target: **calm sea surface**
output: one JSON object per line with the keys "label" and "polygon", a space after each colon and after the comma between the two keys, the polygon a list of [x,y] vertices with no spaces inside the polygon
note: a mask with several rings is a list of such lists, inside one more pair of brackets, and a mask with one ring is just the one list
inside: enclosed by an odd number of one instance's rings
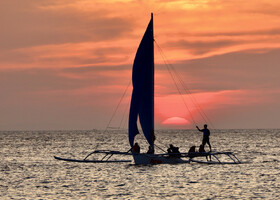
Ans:
{"label": "calm sea surface", "polygon": [[[110,131],[106,133],[99,131],[29,131],[0,132],[0,151],[1,155],[0,170],[0,199],[254,199],[280,199],[280,130],[217,130],[211,132],[211,141],[214,151],[234,151],[239,159],[248,163],[237,165],[207,165],[195,163],[187,164],[165,165],[137,166],[132,163],[74,163],[55,160],[53,156],[82,159],[93,150],[101,149],[125,151],[129,149],[126,131]],[[196,131],[186,130],[165,130],[156,132],[158,145],[165,150],[170,143],[180,147],[180,151],[187,151],[191,145],[200,145],[202,135]],[[147,151],[147,144],[140,135],[135,139],[139,142],[143,151]],[[129,156],[124,159],[131,159]],[[156,149],[158,153],[162,152]]]}

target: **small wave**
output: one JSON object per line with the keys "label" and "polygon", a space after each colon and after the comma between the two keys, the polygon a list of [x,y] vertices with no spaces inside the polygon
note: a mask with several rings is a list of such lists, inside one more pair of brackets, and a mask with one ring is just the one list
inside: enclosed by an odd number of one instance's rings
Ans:
{"label": "small wave", "polygon": [[69,188],[68,187],[70,186],[66,185],[62,185],[61,187]]}
{"label": "small wave", "polygon": [[46,184],[50,183],[50,181],[41,181],[42,184]]}
{"label": "small wave", "polygon": [[199,183],[196,181],[190,181],[187,183]]}
{"label": "small wave", "polygon": [[271,160],[266,160],[262,162],[264,163],[268,163],[275,162],[279,162],[279,160],[275,159]]}
{"label": "small wave", "polygon": [[127,185],[125,183],[123,184],[116,185],[116,187],[121,187]]}

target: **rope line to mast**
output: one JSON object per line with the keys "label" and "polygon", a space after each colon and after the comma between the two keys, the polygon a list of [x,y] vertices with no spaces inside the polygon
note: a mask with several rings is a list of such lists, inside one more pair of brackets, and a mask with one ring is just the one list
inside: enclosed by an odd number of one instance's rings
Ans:
{"label": "rope line to mast", "polygon": [[[174,76],[175,75],[181,85],[185,93],[187,93],[194,106],[195,106],[203,120],[207,123],[209,122],[213,129],[215,129],[214,125],[213,124],[209,118],[203,110],[200,105],[195,98],[192,93],[183,80],[172,64],[171,64],[166,60],[168,60],[159,44],[155,41],[156,44],[159,49],[159,51],[165,64],[167,65],[167,68],[174,82],[179,93],[182,97],[183,101],[189,112],[192,119],[193,119],[193,117],[188,107],[187,107],[181,91],[179,89],[178,85],[175,80]],[[174,75],[172,75],[172,71],[173,73]],[[194,123],[195,125],[197,124],[195,123]],[[191,120],[194,121],[196,120]]]}
{"label": "rope line to mast", "polygon": [[122,96],[117,105],[117,106],[114,111],[112,116],[109,121],[104,132],[106,132],[109,126],[117,111],[120,105],[123,100],[126,93],[131,83],[131,80],[130,80],[127,86],[126,87],[126,88]]}
{"label": "rope line to mast", "polygon": [[[130,80],[127,86],[126,87],[126,88],[116,107],[106,127],[104,131],[102,132],[104,133],[108,130],[109,126],[111,123],[111,122],[115,115],[119,107],[125,96],[125,93],[126,95],[128,89],[130,85],[132,80]],[[84,159],[84,160],[94,153],[95,151],[95,150],[93,151],[87,155]],[[95,149],[97,148],[99,144],[98,143],[95,147]]]}
{"label": "rope line to mast", "polygon": [[170,74],[175,85],[177,90],[181,97],[183,102],[189,113],[191,117],[191,119],[194,125],[195,124],[196,126],[196,123],[193,116],[192,115],[190,109],[186,103],[184,97],[183,99],[183,95],[179,88],[179,87],[176,81],[174,76],[171,71],[170,66],[169,68],[170,64],[167,61],[167,60],[164,55],[162,50],[156,41],[155,42],[156,44],[159,49],[159,51],[165,64],[167,67],[169,74]]}
{"label": "rope line to mast", "polygon": [[[129,106],[129,102],[126,106],[121,119],[120,124],[118,128],[118,131],[120,129],[122,125],[126,114]],[[125,123],[125,121],[123,126],[124,128]]]}
{"label": "rope line to mast", "polygon": [[200,114],[204,121],[208,123],[209,122],[211,126],[212,126],[214,130],[215,128],[213,124],[206,114],[203,110],[200,105],[197,101],[193,96],[192,92],[191,91],[188,87],[184,82],[180,75],[177,72],[173,65],[171,65],[171,66],[173,70],[177,76],[180,82],[186,93],[188,93],[192,102],[196,107],[196,108]]}

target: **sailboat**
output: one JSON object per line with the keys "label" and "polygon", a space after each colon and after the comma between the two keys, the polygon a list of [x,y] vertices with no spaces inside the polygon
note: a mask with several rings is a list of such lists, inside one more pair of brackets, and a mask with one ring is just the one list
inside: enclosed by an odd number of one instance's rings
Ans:
{"label": "sailboat", "polygon": [[[155,137],[154,130],[154,45],[153,22],[153,12],[151,18],[138,48],[133,64],[132,79],[133,89],[131,99],[129,117],[128,134],[129,142],[131,149],[127,152],[104,150],[96,150],[87,155],[83,160],[61,158],[54,155],[55,159],[74,162],[88,162],[97,163],[120,162],[132,162],[129,160],[109,160],[113,155],[132,156],[135,164],[165,164],[188,163],[192,162],[212,164],[237,164],[241,163],[235,155],[231,152],[209,152],[201,153],[197,152],[191,153],[177,153],[169,154],[171,153],[156,154],[138,153],[133,151],[134,141],[135,136],[140,133],[137,125],[138,119],[140,123],[143,133],[152,150],[154,148]],[[105,154],[101,159],[87,159],[93,154]],[[215,160],[211,161],[195,160],[195,158],[204,158],[211,155]],[[218,155],[225,155],[231,160],[226,162],[221,161],[218,157]]]}

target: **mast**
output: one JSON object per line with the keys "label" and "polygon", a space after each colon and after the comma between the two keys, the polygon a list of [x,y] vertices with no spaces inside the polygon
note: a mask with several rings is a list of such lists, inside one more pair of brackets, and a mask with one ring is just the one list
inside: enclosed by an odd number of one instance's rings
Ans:
{"label": "mast", "polygon": [[153,51],[152,55],[153,59],[152,69],[153,67],[152,74],[153,72],[152,77],[153,77],[152,80],[152,88],[153,104],[152,114],[153,118],[152,120],[153,122],[153,128],[152,130],[153,144],[155,139],[154,128],[154,71],[155,73],[154,64],[154,33],[153,18],[153,13],[151,13],[152,29],[152,40],[153,38],[152,47]]}

